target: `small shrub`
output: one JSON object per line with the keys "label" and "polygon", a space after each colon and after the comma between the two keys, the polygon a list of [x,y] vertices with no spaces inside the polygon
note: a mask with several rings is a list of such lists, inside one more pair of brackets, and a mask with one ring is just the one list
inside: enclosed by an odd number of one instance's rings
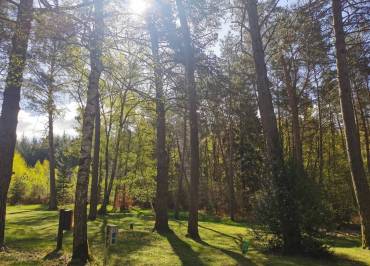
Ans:
{"label": "small shrub", "polygon": [[24,200],[27,188],[24,175],[21,177],[15,177],[13,183],[12,187],[10,189],[10,195],[9,200],[11,205],[20,204]]}

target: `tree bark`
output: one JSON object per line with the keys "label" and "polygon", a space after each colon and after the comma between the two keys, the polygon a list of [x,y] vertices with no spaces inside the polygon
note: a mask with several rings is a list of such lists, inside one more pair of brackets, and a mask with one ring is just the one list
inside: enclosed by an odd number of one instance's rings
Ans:
{"label": "tree bark", "polygon": [[160,233],[169,232],[168,217],[168,155],[166,149],[166,123],[165,100],[163,89],[162,71],[160,66],[158,33],[153,16],[148,20],[151,43],[151,48],[154,64],[154,73],[156,97],[156,116],[157,114],[156,123],[156,149],[157,171],[157,180],[155,204],[155,213],[156,211],[154,229]]}
{"label": "tree bark", "polygon": [[184,6],[182,0],[176,0],[177,7],[181,26],[180,27],[184,44],[183,51],[185,70],[185,83],[188,96],[189,119],[190,125],[190,151],[191,157],[190,196],[190,200],[188,224],[188,236],[193,239],[200,240],[198,228],[198,219],[199,177],[200,173],[199,153],[198,119],[197,110],[198,108],[195,78],[195,60],[190,31]]}
{"label": "tree bark", "polygon": [[89,220],[96,220],[97,214],[98,197],[99,189],[99,169],[100,147],[100,110],[99,95],[97,98],[96,114],[95,119],[95,127],[94,132],[95,130],[94,143],[94,148],[92,168],[92,174],[90,196],[90,201]]}
{"label": "tree bark", "polygon": [[301,244],[301,235],[297,215],[297,210],[292,195],[294,187],[294,180],[285,177],[284,161],[283,152],[278,131],[276,119],[272,102],[272,99],[265,61],[265,56],[258,18],[257,4],[257,0],[246,0],[249,23],[250,30],[249,30],[252,42],[253,55],[257,80],[258,101],[262,125],[266,142],[267,153],[269,158],[273,180],[277,190],[277,198],[279,206],[279,215],[281,226],[281,231],[285,253],[286,252],[294,253],[299,251]]}
{"label": "tree bark", "polygon": [[369,249],[370,245],[370,191],[364,168],[363,161],[361,154],[361,150],[359,137],[355,121],[354,110],[352,101],[352,97],[347,58],[347,53],[342,15],[342,5],[340,0],[332,0],[333,17],[335,37],[335,44],[337,68],[337,76],[339,84],[340,101],[344,124],[347,150],[348,159],[350,164],[352,179],[360,216],[362,233],[362,247]]}
{"label": "tree bark", "polygon": [[49,91],[49,104],[50,104],[48,112],[48,121],[49,127],[48,134],[49,164],[50,191],[49,206],[49,210],[56,210],[57,208],[57,195],[56,191],[55,170],[55,156],[54,135],[53,131],[54,121],[54,106],[52,98],[52,91]]}
{"label": "tree bark", "polygon": [[10,52],[8,72],[5,84],[0,122],[0,250],[5,248],[5,223],[7,196],[11,179],[13,166],[13,160],[16,141],[16,130],[18,122],[18,117],[20,97],[20,92],[23,80],[23,74],[26,62],[26,57],[33,13],[33,0],[21,0],[19,4],[16,26],[12,40],[12,47]]}
{"label": "tree bark", "polygon": [[88,84],[87,96],[87,100],[83,116],[82,134],[80,155],[76,189],[75,200],[74,226],[73,235],[73,247],[72,260],[82,264],[86,263],[89,257],[87,234],[87,203],[89,178],[91,159],[92,141],[94,129],[94,121],[97,110],[97,99],[99,96],[99,81],[103,68],[101,59],[102,49],[104,21],[103,20],[103,0],[94,0],[94,29],[90,41],[90,61],[91,67]]}

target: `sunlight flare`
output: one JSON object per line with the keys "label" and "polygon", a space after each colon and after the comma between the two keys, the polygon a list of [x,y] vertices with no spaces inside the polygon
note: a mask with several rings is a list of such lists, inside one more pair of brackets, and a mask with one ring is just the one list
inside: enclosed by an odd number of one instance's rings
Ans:
{"label": "sunlight flare", "polygon": [[130,0],[129,3],[129,10],[132,12],[140,15],[145,13],[148,9],[150,6],[152,1],[150,0]]}

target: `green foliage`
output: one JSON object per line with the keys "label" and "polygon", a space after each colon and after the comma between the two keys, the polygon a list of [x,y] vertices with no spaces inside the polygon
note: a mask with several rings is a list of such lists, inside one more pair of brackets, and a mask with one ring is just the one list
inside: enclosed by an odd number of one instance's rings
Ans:
{"label": "green foliage", "polygon": [[135,132],[131,140],[133,157],[131,157],[129,166],[130,170],[123,182],[129,185],[128,186],[129,193],[138,203],[152,203],[155,196],[155,191],[156,183],[155,179],[156,175],[156,170],[154,156],[154,131],[150,123],[144,119],[138,119],[135,123]]}
{"label": "green foliage", "polygon": [[58,158],[56,166],[58,171],[57,172],[56,185],[57,195],[57,199],[58,203],[60,206],[64,206],[69,203],[72,203],[73,197],[73,190],[72,178],[73,170],[70,158],[61,152],[58,156]]}

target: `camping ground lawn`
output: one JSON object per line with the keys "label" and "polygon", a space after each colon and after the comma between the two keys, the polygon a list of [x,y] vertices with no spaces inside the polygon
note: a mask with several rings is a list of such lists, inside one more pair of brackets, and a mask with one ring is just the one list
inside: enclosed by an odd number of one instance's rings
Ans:
{"label": "camping ground lawn", "polygon": [[[322,260],[300,257],[279,256],[262,252],[252,244],[246,257],[242,255],[237,239],[242,236],[247,239],[251,237],[251,230],[246,225],[224,221],[212,221],[212,219],[201,219],[200,226],[200,234],[203,241],[198,243],[186,237],[186,220],[179,221],[171,220],[170,225],[174,233],[166,235],[160,235],[152,232],[153,224],[153,216],[150,211],[134,209],[129,213],[112,213],[106,216],[106,219],[100,218],[93,222],[89,222],[89,238],[90,252],[93,256],[92,265],[103,265],[103,243],[105,223],[118,225],[119,231],[118,244],[110,248],[109,265],[223,265],[345,265],[370,265],[370,251],[361,249],[358,237],[348,236],[330,238],[327,243],[331,244],[335,257],[328,260]],[[64,239],[64,251],[56,254],[51,252],[55,249],[58,220],[58,213],[54,211],[47,211],[45,206],[37,205],[28,205],[26,206],[12,206],[8,207],[6,234],[7,244],[10,250],[8,253],[0,253],[0,265],[66,265],[70,259],[72,243],[72,232],[66,232]],[[134,230],[129,229],[130,222],[134,224]]]}

